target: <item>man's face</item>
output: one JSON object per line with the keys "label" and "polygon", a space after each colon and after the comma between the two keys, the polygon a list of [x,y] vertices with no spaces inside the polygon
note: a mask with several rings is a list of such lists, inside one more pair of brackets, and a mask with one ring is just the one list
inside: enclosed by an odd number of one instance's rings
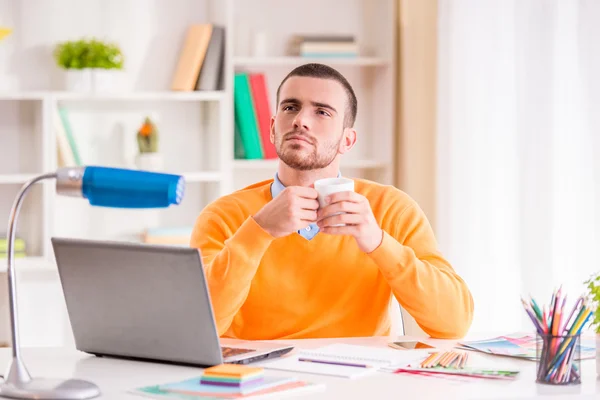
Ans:
{"label": "man's face", "polygon": [[340,151],[344,137],[344,128],[343,124],[346,107],[347,96],[342,85],[335,80],[295,76],[289,78],[281,87],[277,112],[271,124],[271,140],[274,144],[279,158],[290,167],[299,170],[309,170],[326,168],[334,160]]}

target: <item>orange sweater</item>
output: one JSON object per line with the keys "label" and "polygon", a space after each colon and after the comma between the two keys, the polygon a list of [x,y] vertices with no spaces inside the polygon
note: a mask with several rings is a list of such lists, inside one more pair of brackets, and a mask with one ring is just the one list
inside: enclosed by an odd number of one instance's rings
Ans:
{"label": "orange sweater", "polygon": [[376,219],[384,231],[384,237],[380,246],[368,255],[359,249],[353,237],[319,233],[310,241],[296,233],[275,239],[258,225],[251,216],[272,199],[270,189],[271,180],[261,182],[221,198],[207,206],[197,218],[190,245],[201,250],[219,336],[253,340],[263,339],[337,337],[387,335],[390,329],[389,305],[393,294],[406,311],[411,314],[422,329],[432,337],[453,338],[464,336],[472,322],[473,304],[469,288],[438,251],[433,233],[423,212],[410,197],[396,188],[356,179],[355,190],[369,200]]}

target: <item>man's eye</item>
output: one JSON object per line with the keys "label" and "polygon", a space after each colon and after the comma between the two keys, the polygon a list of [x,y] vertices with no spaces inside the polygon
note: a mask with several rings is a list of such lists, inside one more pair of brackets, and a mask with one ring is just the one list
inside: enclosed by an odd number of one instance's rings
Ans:
{"label": "man's eye", "polygon": [[293,106],[285,106],[283,109],[283,111],[290,111],[295,110],[295,107]]}
{"label": "man's eye", "polygon": [[327,116],[331,116],[330,115],[327,111],[322,110],[318,110],[317,113],[321,115]]}

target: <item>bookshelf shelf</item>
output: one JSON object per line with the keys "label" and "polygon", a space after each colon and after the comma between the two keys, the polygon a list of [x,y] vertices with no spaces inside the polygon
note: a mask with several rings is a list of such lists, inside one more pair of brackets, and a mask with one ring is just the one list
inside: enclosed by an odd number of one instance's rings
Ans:
{"label": "bookshelf shelf", "polygon": [[[275,171],[277,167],[278,160],[234,160],[234,168],[239,169],[267,169]],[[341,168],[356,169],[379,169],[388,167],[388,163],[381,162],[374,160],[357,160],[353,161],[343,161],[341,164]]]}
{"label": "bookshelf shelf", "polygon": [[371,57],[343,58],[311,58],[303,57],[284,56],[280,57],[238,57],[234,58],[234,65],[237,67],[261,67],[278,66],[289,67],[312,62],[327,64],[333,67],[340,66],[384,67],[390,64],[385,58]]}

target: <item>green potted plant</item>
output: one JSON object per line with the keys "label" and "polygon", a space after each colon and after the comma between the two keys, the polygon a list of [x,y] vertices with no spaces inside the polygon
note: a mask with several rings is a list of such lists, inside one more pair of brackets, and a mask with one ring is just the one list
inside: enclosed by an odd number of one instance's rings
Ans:
{"label": "green potted plant", "polygon": [[600,376],[600,271],[590,277],[585,283],[587,285],[588,293],[588,298],[591,302],[591,306],[593,311],[591,327],[593,328],[596,334],[596,365],[597,375]]}
{"label": "green potted plant", "polygon": [[67,90],[80,91],[92,91],[101,92],[113,90],[120,86],[117,81],[124,64],[124,58],[121,50],[118,45],[94,39],[80,39],[61,42],[55,46],[54,55],[57,65],[66,71]]}
{"label": "green potted plant", "polygon": [[156,125],[150,117],[146,117],[143,123],[137,133],[138,153],[136,157],[136,164],[139,169],[150,171],[161,171],[163,168],[163,162],[162,157],[158,150],[159,134]]}

